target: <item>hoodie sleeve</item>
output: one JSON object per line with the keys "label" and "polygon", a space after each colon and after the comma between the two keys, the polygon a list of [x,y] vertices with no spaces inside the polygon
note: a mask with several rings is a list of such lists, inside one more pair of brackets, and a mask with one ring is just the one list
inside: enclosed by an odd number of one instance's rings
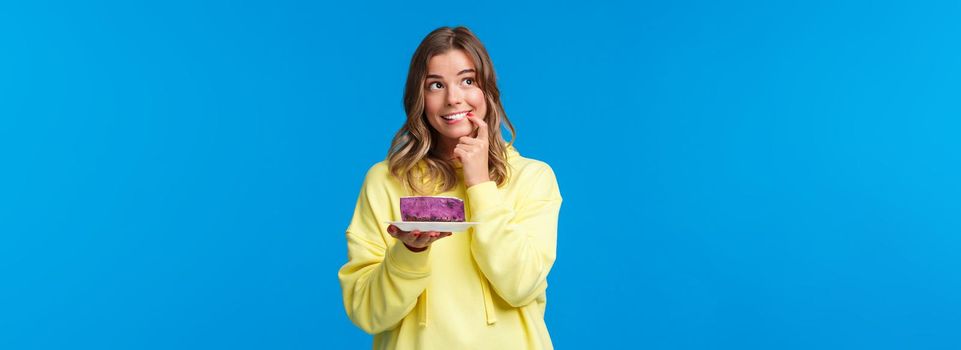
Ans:
{"label": "hoodie sleeve", "polygon": [[548,165],[543,164],[543,168],[535,172],[534,176],[518,178],[520,188],[531,188],[526,196],[521,195],[516,210],[504,200],[494,181],[490,181],[474,185],[466,190],[471,203],[472,221],[480,222],[474,229],[474,237],[471,248],[476,262],[499,296],[515,308],[532,302],[547,289],[546,279],[555,259],[558,215],[562,201],[554,173]]}
{"label": "hoodie sleeve", "polygon": [[411,251],[388,234],[384,222],[391,220],[390,211],[392,207],[387,191],[383,183],[386,171],[374,171],[375,167],[368,173],[359,195],[351,222],[346,232],[348,261],[338,272],[346,312],[353,323],[369,334],[376,334],[394,328],[414,307],[418,298],[428,285],[430,273],[428,257],[430,249],[417,253]]}

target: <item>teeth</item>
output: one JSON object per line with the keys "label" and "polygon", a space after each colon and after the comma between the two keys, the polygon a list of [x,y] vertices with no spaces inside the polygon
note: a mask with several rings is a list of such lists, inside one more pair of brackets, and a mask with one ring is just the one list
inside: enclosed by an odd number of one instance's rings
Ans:
{"label": "teeth", "polygon": [[461,112],[463,113],[454,114],[447,116],[446,116],[441,117],[447,120],[456,120],[461,119],[466,116],[466,114],[469,112]]}

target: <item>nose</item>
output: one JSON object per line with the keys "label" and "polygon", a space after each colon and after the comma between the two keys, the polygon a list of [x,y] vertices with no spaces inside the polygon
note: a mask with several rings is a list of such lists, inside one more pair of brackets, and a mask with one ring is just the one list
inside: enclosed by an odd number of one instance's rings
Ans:
{"label": "nose", "polygon": [[454,87],[446,90],[448,91],[447,98],[447,102],[448,106],[452,106],[457,105],[461,103],[463,99],[463,93],[459,87]]}

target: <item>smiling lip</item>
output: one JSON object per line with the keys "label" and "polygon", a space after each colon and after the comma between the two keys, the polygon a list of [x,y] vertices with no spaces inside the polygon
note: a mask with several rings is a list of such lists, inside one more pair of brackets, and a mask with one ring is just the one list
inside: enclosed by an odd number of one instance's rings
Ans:
{"label": "smiling lip", "polygon": [[466,111],[461,111],[453,113],[448,114],[446,115],[442,115],[442,117],[447,117],[453,115],[459,114],[467,112],[469,112],[472,110],[464,110]]}
{"label": "smiling lip", "polygon": [[[472,116],[472,110],[466,110],[468,111],[464,111],[453,113],[446,115],[442,116],[442,118],[447,125],[452,125],[457,123],[461,121],[462,120],[466,119],[466,116]],[[451,120],[444,117],[452,116],[454,115],[463,115],[463,116],[457,119]]]}

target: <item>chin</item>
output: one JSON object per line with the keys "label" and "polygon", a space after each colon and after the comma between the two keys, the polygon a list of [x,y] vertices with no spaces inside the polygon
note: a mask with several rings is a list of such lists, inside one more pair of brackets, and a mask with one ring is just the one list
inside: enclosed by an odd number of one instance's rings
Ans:
{"label": "chin", "polygon": [[446,125],[442,124],[441,128],[434,127],[434,130],[441,136],[447,138],[456,140],[464,136],[470,136],[473,130],[469,126],[465,128],[462,124],[455,128],[451,128]]}
{"label": "chin", "polygon": [[449,131],[445,132],[438,133],[443,137],[451,140],[458,141],[460,137],[468,136],[470,135],[470,131],[464,132],[456,132]]}

